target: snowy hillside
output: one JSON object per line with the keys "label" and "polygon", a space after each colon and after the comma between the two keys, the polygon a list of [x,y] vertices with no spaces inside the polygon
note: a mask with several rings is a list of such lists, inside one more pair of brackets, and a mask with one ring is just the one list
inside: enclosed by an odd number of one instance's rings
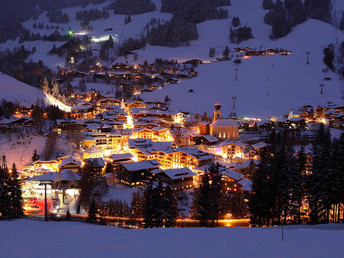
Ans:
{"label": "snowy hillside", "polygon": [[0,242],[1,257],[126,257],[264,257],[341,257],[344,250],[342,243],[343,225],[293,226],[284,227],[285,242],[281,241],[281,227],[267,228],[216,228],[212,229],[206,228],[173,228],[169,229],[163,228],[134,230],[127,230],[114,227],[107,227],[75,222],[46,222],[21,220],[13,221],[0,221],[0,238],[4,241]]}
{"label": "snowy hillside", "polygon": [[[156,58],[173,59],[181,62],[192,59],[200,59],[206,62],[214,61],[216,57],[221,57],[225,46],[229,46],[232,52],[232,61],[208,63],[201,65],[196,69],[199,74],[195,79],[188,80],[176,85],[169,85],[160,90],[140,95],[145,100],[163,100],[167,94],[171,99],[171,109],[176,110],[188,111],[201,114],[205,111],[212,113],[214,103],[218,97],[222,105],[223,116],[227,116],[233,109],[232,97],[236,97],[235,110],[239,117],[250,116],[264,117],[288,113],[290,108],[297,109],[303,105],[327,105],[332,102],[337,105],[343,105],[341,87],[338,76],[330,72],[324,73],[325,66],[323,62],[323,47],[335,42],[335,31],[332,25],[316,20],[309,19],[305,22],[293,28],[291,32],[285,37],[274,41],[269,39],[272,27],[264,23],[264,16],[268,11],[262,9],[262,0],[232,0],[232,6],[222,8],[228,9],[229,18],[221,20],[212,20],[197,24],[199,39],[190,42],[190,46],[177,47],[173,48],[158,46],[148,46],[135,52],[139,55],[136,61],[132,55],[118,58],[112,62],[143,63],[145,59],[152,63]],[[132,16],[132,22],[124,24],[125,15],[116,15],[109,11],[109,18],[92,21],[93,31],[87,33],[90,38],[105,39],[112,35],[115,42],[122,42],[129,37],[138,37],[148,22],[153,18],[169,21],[173,15],[166,13],[160,13],[161,0],[154,0],[156,11]],[[69,28],[76,32],[82,32],[80,22],[75,17],[76,11],[97,8],[101,11],[109,2],[98,5],[89,5],[84,8],[77,7],[63,9],[62,13],[68,13],[70,21],[66,24],[50,24],[45,12],[39,16],[38,20],[30,20],[24,23],[25,27],[36,33],[40,31],[41,35],[53,33],[54,29],[35,30],[32,26],[35,22],[42,22],[46,25],[59,26],[58,30],[62,35],[66,34]],[[42,60],[52,69],[56,70],[57,66],[64,67],[65,58],[47,55],[54,42],[36,41],[24,43],[27,48],[37,47],[37,52],[28,57],[35,61]],[[229,42],[229,30],[233,16],[240,16],[241,26],[251,26],[254,38],[236,45]],[[273,55],[243,59],[237,52],[233,52],[235,47],[249,47],[253,49],[262,50],[281,48],[293,52],[288,56]],[[106,93],[113,91],[109,87],[99,84],[86,85],[88,89],[93,88],[102,90]],[[5,42],[0,47],[3,49],[17,47],[18,40]],[[337,1],[337,16],[340,20],[344,7],[344,3]],[[239,80],[235,81],[235,67],[233,61],[236,57],[243,60],[238,66],[237,76]],[[209,48],[215,48],[215,58],[209,58]],[[306,66],[306,52],[310,52],[310,64]],[[343,32],[339,31],[339,42],[344,40]],[[323,94],[320,94],[320,84],[324,84]],[[93,49],[99,48],[99,44],[94,43]],[[324,77],[330,77],[331,81],[324,81]],[[109,66],[111,61],[102,63]],[[57,47],[63,43],[55,42]],[[193,93],[188,93],[191,88]],[[74,80],[73,85],[78,84]],[[105,30],[111,28],[110,32]]]}
{"label": "snowy hillside", "polygon": [[9,101],[26,102],[33,104],[35,104],[37,100],[37,98],[41,99],[45,99],[44,95],[40,89],[30,86],[17,80],[16,79],[0,73],[0,100],[5,99]]}

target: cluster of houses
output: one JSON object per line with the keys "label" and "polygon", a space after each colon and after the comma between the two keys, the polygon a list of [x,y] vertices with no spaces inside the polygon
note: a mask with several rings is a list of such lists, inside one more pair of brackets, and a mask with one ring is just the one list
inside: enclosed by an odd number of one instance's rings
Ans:
{"label": "cluster of houses", "polygon": [[181,112],[168,112],[168,103],[135,101],[127,102],[123,99],[107,98],[101,98],[94,104],[84,101],[73,107],[68,118],[58,120],[54,131],[62,137],[74,137],[79,140],[77,146],[80,150],[68,155],[62,154],[55,160],[37,160],[24,166],[21,171],[21,176],[24,180],[24,198],[30,198],[38,195],[43,196],[43,190],[42,181],[49,182],[50,197],[59,201],[59,207],[75,202],[79,194],[80,171],[87,167],[105,177],[109,186],[121,185],[134,188],[143,187],[152,179],[171,183],[175,191],[189,191],[199,186],[201,175],[207,171],[212,163],[219,162],[223,182],[223,191],[233,193],[241,191],[248,195],[251,191],[251,182],[244,174],[251,160],[259,160],[259,152],[267,146],[264,137],[251,138],[247,139],[242,135],[251,130],[256,130],[260,133],[276,127],[305,128],[308,121],[321,121],[329,116],[338,116],[341,110],[304,107],[298,115],[291,112],[282,119],[272,119],[267,121],[255,120],[240,121],[232,118],[223,118],[221,112],[221,103],[215,102],[213,118],[208,121],[202,121],[192,118]]}

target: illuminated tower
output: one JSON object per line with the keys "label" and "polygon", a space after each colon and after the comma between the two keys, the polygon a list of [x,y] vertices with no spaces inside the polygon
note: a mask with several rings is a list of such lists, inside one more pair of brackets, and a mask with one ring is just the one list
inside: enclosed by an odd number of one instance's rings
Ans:
{"label": "illuminated tower", "polygon": [[221,119],[221,110],[220,112],[221,105],[219,101],[218,99],[214,106],[215,107],[213,121],[215,121],[219,119]]}

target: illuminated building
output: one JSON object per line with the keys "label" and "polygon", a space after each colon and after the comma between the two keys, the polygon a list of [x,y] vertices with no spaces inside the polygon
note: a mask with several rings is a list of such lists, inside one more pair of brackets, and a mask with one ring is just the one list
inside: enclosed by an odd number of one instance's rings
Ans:
{"label": "illuminated building", "polygon": [[222,119],[221,116],[221,110],[220,112],[221,105],[219,102],[215,102],[215,107],[213,121],[210,125],[210,135],[211,135],[219,139],[228,139],[235,140],[238,138],[239,134],[239,126],[237,122],[235,120],[231,119]]}
{"label": "illuminated building", "polygon": [[244,143],[237,141],[228,140],[223,142],[219,145],[222,151],[222,156],[226,158],[243,158],[246,146]]}

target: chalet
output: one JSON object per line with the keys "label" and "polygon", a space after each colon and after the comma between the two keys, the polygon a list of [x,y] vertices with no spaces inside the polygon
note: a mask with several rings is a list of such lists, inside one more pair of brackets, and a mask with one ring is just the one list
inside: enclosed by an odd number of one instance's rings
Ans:
{"label": "chalet", "polygon": [[130,153],[122,153],[118,154],[112,154],[111,157],[112,160],[114,165],[117,165],[125,162],[129,162],[133,161],[133,157],[135,157]]}
{"label": "chalet", "polygon": [[186,168],[172,169],[167,169],[157,174],[157,176],[161,181],[171,183],[172,186],[175,191],[181,191],[191,189],[193,189],[194,185],[194,178],[196,177],[196,173],[192,172],[189,168],[185,167]]}
{"label": "chalet", "polygon": [[70,116],[73,118],[79,119],[84,118],[88,118],[86,119],[93,118],[94,116],[94,109],[92,105],[83,105],[79,106],[73,106],[71,107],[71,111]]}
{"label": "chalet", "polygon": [[222,153],[223,157],[228,158],[243,158],[244,156],[246,145],[243,143],[239,141],[228,140],[223,142],[219,145],[222,151]]}
{"label": "chalet", "polygon": [[32,162],[32,163],[34,170],[37,170],[43,168],[43,169],[47,169],[53,172],[55,172],[59,171],[58,165],[59,167],[59,162],[56,160],[52,160],[46,161],[39,160]]}
{"label": "chalet", "polygon": [[78,158],[71,156],[70,156],[66,158],[61,160],[61,163],[59,165],[59,171],[61,171],[67,169],[72,171],[76,173],[80,172],[81,166],[81,160]]}
{"label": "chalet", "polygon": [[129,163],[124,163],[120,165],[116,171],[116,174],[120,183],[133,187],[143,186],[159,172],[160,163],[155,160],[148,160],[150,161],[145,161]]}
{"label": "chalet", "polygon": [[102,99],[97,102],[99,103],[97,103],[100,108],[104,110],[106,107],[107,106],[119,106],[121,105],[121,101],[117,99],[109,98],[104,98],[106,99]]}
{"label": "chalet", "polygon": [[195,144],[196,145],[202,145],[202,144],[210,146],[211,145],[215,145],[218,141],[218,139],[213,136],[209,135],[201,135],[199,136],[195,136],[193,137],[193,141]]}
{"label": "chalet", "polygon": [[87,167],[88,167],[94,172],[103,173],[105,170],[105,163],[103,159],[104,158],[89,158],[84,160]]}
{"label": "chalet", "polygon": [[85,151],[84,150],[83,157],[85,159],[95,158],[99,158],[103,157],[104,154],[102,150],[95,146],[92,146],[89,148]]}
{"label": "chalet", "polygon": [[53,130],[59,134],[66,133],[72,133],[81,132],[83,128],[83,123],[81,119],[58,119],[56,120],[57,124],[57,128],[53,128],[55,129]]}

